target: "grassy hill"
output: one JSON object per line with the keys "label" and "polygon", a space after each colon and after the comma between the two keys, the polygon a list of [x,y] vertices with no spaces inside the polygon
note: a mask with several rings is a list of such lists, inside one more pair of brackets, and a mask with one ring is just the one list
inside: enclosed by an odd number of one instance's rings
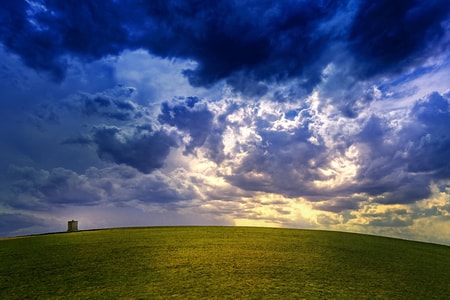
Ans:
{"label": "grassy hill", "polygon": [[170,298],[291,299],[296,298],[321,299],[446,299],[450,294],[450,247],[381,237],[337,232],[287,229],[237,227],[150,227],[146,228],[125,228],[42,235],[0,240],[0,299],[147,299]]}

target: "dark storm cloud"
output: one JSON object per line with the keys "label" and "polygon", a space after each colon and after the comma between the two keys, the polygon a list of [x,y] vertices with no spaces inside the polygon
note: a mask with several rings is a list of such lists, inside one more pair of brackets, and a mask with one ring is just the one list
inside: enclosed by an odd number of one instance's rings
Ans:
{"label": "dark storm cloud", "polygon": [[134,168],[123,164],[101,169],[91,167],[82,174],[63,168],[56,168],[49,170],[40,170],[30,167],[11,166],[9,170],[9,179],[8,196],[2,195],[1,202],[15,209],[30,210],[38,212],[46,211],[52,208],[72,206],[91,206],[105,203],[118,206],[128,206],[129,202],[145,204],[150,203],[156,203],[162,205],[167,205],[184,200],[191,200],[199,197],[194,185],[190,183],[189,179],[183,170],[177,170],[167,175],[157,171],[144,175]]}
{"label": "dark storm cloud", "polygon": [[102,169],[92,168],[88,169],[85,174],[89,179],[92,185],[101,189],[106,196],[108,202],[115,203],[118,205],[126,205],[130,201],[137,201],[140,203],[158,203],[162,205],[172,203],[183,200],[191,200],[198,197],[198,194],[183,170],[178,169],[169,174],[165,174],[156,170],[154,172],[144,175],[134,168],[126,165],[116,165],[111,167]]}
{"label": "dark storm cloud", "polygon": [[368,193],[377,196],[374,200],[375,202],[385,204],[399,204],[412,203],[419,200],[425,199],[431,195],[431,191],[429,185],[433,179],[427,176],[422,176],[418,177],[412,176],[406,176],[398,181],[400,182],[395,182],[391,187],[387,184],[383,186],[381,185],[375,189],[368,189]]}
{"label": "dark storm cloud", "polygon": [[158,117],[158,121],[162,124],[167,124],[175,127],[182,131],[188,133],[191,139],[186,145],[185,154],[193,154],[196,148],[203,147],[208,150],[209,157],[216,162],[220,162],[223,158],[223,145],[222,136],[224,128],[224,119],[220,116],[218,117],[219,123],[214,122],[215,114],[210,111],[205,103],[198,98],[194,97],[185,98],[178,99],[177,104],[171,105],[167,102],[163,103],[161,109],[161,113]]}
{"label": "dark storm cloud", "polygon": [[[228,1],[199,2],[195,1],[165,1],[146,5],[145,9],[147,16],[153,20],[152,27],[147,29],[160,31],[158,35],[142,34],[142,39],[154,53],[164,56],[175,56],[193,59],[199,63],[195,70],[186,70],[185,74],[194,86],[207,86],[221,79],[237,76],[243,80],[237,80],[235,87],[246,90],[249,85],[242,83],[247,80],[257,83],[261,80],[282,80],[303,73],[312,60],[316,60],[324,50],[329,37],[316,32],[322,20],[335,14],[337,8],[342,4],[338,1],[316,1],[307,3],[296,1],[283,2],[263,1],[236,2]],[[251,93],[261,93],[260,89],[247,89]],[[313,82],[318,79],[308,75],[308,80]]]}
{"label": "dark storm cloud", "polygon": [[[411,113],[416,119],[421,126],[414,128],[413,134],[417,137],[411,146],[408,169],[411,172],[432,172],[434,179],[445,178],[450,178],[450,145],[450,134],[449,130],[450,118],[450,104],[449,106],[450,93],[443,95],[434,93],[426,99],[417,103],[414,107]],[[407,135],[409,132],[405,132]]]}
{"label": "dark storm cloud", "polygon": [[91,137],[87,136],[80,135],[65,139],[60,143],[63,145],[92,145],[94,142]]}
{"label": "dark storm cloud", "polygon": [[162,167],[166,158],[170,151],[170,148],[176,146],[174,139],[161,131],[143,132],[136,132],[129,136],[116,127],[99,127],[94,129],[93,140],[97,147],[97,151],[98,155],[101,159],[119,164],[125,164],[135,168],[143,173],[149,173]]}
{"label": "dark storm cloud", "polygon": [[200,106],[200,108],[194,108],[200,99],[193,97],[186,99],[186,104],[176,105],[171,108],[167,102],[162,104],[161,113],[158,118],[159,122],[163,124],[169,124],[189,133],[191,140],[186,147],[186,152],[191,153],[195,148],[200,147],[204,144],[209,134],[209,132],[212,128],[214,115],[205,105]]}
{"label": "dark storm cloud", "polygon": [[137,105],[130,100],[135,93],[135,89],[131,87],[119,86],[96,94],[80,93],[74,97],[66,104],[68,108],[76,109],[79,110],[82,115],[88,117],[103,117],[109,119],[120,121],[132,121],[142,116],[145,112],[139,110]]}
{"label": "dark storm cloud", "polygon": [[314,209],[331,212],[340,213],[346,210],[354,210],[358,209],[358,203],[363,201],[365,199],[360,197],[350,198],[346,198],[334,197],[332,198],[320,203],[315,203],[313,206]]}
{"label": "dark storm cloud", "polygon": [[450,178],[450,164],[448,160],[450,156],[450,135],[448,131],[448,124],[450,124],[450,115],[448,95],[434,93],[417,102],[410,112],[410,121],[397,133],[393,132],[394,128],[388,125],[386,120],[376,117],[371,118],[357,137],[356,141],[361,144],[362,167],[359,171],[357,177],[360,184],[358,188],[359,192],[365,192],[371,195],[379,195],[376,201],[383,203],[408,203],[428,197],[431,193],[429,186],[432,181]]}
{"label": "dark storm cloud", "polygon": [[[45,169],[53,168],[57,166],[64,166],[77,171],[83,171],[90,166],[104,165],[104,161],[131,166],[144,173],[148,173],[162,167],[171,147],[177,146],[174,138],[160,130],[153,130],[154,126],[159,126],[149,117],[150,109],[134,102],[135,88],[119,85],[114,87],[94,94],[78,92],[69,96],[56,103],[45,103],[37,106],[29,116],[26,123],[16,131],[17,140],[22,144],[20,150],[16,145],[15,152],[23,151],[32,158],[37,157],[37,163],[41,163],[44,159],[48,159],[49,164],[33,165]],[[29,122],[38,127],[39,131],[29,129]],[[52,157],[47,154],[52,151]]]}
{"label": "dark storm cloud", "polygon": [[16,208],[21,208],[46,209],[50,205],[60,205],[64,204],[81,205],[92,205],[96,203],[101,199],[97,189],[91,186],[86,177],[79,176],[76,172],[62,168],[56,168],[50,171],[43,170],[39,170],[29,167],[25,167],[11,166],[9,170],[10,180],[12,180],[11,188],[15,199],[8,204]]}
{"label": "dark storm cloud", "polygon": [[0,7],[1,25],[0,36],[4,45],[14,52],[20,55],[26,65],[36,69],[49,72],[54,80],[60,81],[64,78],[69,56],[73,55],[83,60],[95,60],[109,54],[118,54],[123,48],[126,43],[127,34],[120,22],[120,13],[117,5],[112,5],[111,1],[48,1],[3,1]]}
{"label": "dark storm cloud", "polygon": [[373,195],[378,195],[387,192],[394,191],[398,186],[402,179],[408,174],[404,171],[405,165],[405,160],[397,155],[398,151],[403,150],[398,147],[404,147],[404,144],[397,140],[394,143],[390,141],[390,138],[395,138],[392,127],[391,129],[386,121],[378,116],[372,115],[363,126],[359,134],[354,137],[354,142],[357,146],[360,152],[360,156],[359,161],[361,166],[358,171],[357,178],[358,185],[353,187],[355,191],[364,192]]}
{"label": "dark storm cloud", "polygon": [[49,72],[57,80],[62,80],[71,56],[83,61],[92,61],[108,55],[117,55],[125,50],[143,48],[156,55],[163,57],[190,59],[197,62],[196,68],[183,71],[193,86],[209,86],[224,78],[237,90],[246,94],[260,96],[268,91],[267,83],[299,78],[298,87],[310,91],[322,80],[321,72],[331,60],[337,44],[347,45],[352,55],[363,58],[353,70],[367,76],[395,70],[416,63],[425,51],[445,51],[439,43],[446,30],[443,22],[448,16],[450,5],[447,1],[364,1],[360,2],[342,1],[249,1],[243,2],[223,1],[158,1],[144,2],[131,0],[127,1],[5,1],[0,8],[1,22],[0,39],[9,50],[20,55],[25,64],[35,69]]}
{"label": "dark storm cloud", "polygon": [[361,75],[370,76],[388,71],[396,72],[412,64],[415,65],[422,62],[425,57],[421,54],[425,51],[438,52],[447,51],[435,44],[445,35],[448,29],[443,22],[449,17],[450,7],[450,2],[445,0],[435,1],[401,0],[397,1],[381,0],[375,1],[365,0],[360,3],[359,8],[349,33],[350,46],[356,56],[362,59]]}

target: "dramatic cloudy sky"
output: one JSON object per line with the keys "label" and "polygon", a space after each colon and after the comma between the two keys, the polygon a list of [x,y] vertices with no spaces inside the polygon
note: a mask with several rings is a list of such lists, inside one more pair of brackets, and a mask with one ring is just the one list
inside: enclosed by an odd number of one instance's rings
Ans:
{"label": "dramatic cloudy sky", "polygon": [[417,0],[277,1],[254,0],[182,1],[95,0],[90,1],[28,0],[2,0],[0,4],[0,236],[6,236],[65,230],[68,219],[77,219],[81,229],[141,225],[256,225],[353,231],[450,244],[450,2],[446,0],[421,1]]}

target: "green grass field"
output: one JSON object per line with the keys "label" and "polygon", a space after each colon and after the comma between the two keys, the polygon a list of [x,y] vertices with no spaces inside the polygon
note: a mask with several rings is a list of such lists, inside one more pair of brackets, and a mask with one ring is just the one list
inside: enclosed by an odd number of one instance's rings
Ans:
{"label": "green grass field", "polygon": [[151,227],[147,228],[125,228],[42,235],[0,240],[0,299],[165,299],[169,298],[188,299],[208,298],[225,299],[292,299],[296,298],[319,299],[448,299],[450,295],[450,247],[388,238],[346,233],[306,230],[242,227]]}

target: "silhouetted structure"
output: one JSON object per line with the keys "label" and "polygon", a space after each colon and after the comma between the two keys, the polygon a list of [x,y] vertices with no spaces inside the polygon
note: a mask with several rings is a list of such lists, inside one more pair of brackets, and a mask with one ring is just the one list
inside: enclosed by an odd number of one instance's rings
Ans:
{"label": "silhouetted structure", "polygon": [[66,231],[71,232],[78,231],[78,221],[74,220],[70,220],[72,221],[68,221],[68,230]]}

